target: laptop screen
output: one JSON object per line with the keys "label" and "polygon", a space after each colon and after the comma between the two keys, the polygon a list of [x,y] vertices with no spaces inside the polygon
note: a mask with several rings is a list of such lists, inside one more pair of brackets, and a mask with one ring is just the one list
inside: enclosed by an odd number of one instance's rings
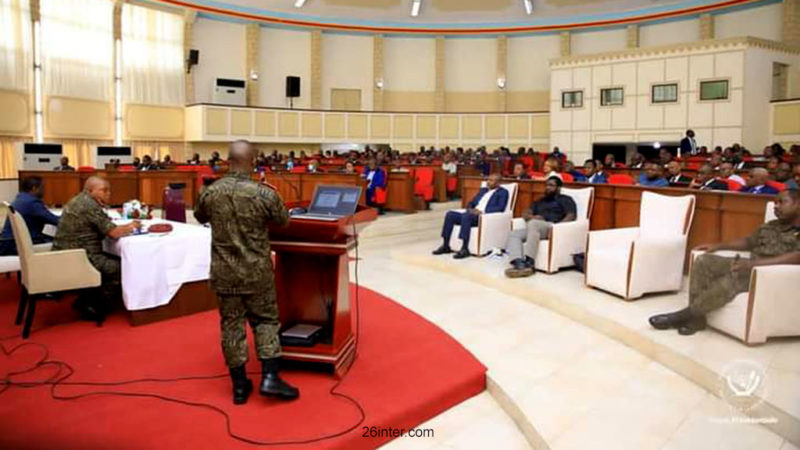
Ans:
{"label": "laptop screen", "polygon": [[337,216],[346,216],[351,215],[355,212],[361,193],[362,187],[356,186],[318,185],[315,189],[314,197],[309,209],[309,213],[316,214],[327,214]]}

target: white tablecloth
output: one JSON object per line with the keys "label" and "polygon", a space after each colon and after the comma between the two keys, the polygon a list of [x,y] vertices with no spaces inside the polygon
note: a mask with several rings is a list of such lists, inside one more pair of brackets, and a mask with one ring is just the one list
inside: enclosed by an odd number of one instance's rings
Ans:
{"label": "white tablecloth", "polygon": [[[128,310],[140,310],[161,306],[169,303],[183,283],[205,280],[209,278],[211,245],[211,230],[205,227],[174,222],[169,222],[173,227],[173,232],[161,235],[154,234],[132,235],[116,240],[106,239],[104,246],[106,252],[120,256],[121,262],[123,300]],[[143,225],[167,222],[163,220],[156,219],[143,221]]]}

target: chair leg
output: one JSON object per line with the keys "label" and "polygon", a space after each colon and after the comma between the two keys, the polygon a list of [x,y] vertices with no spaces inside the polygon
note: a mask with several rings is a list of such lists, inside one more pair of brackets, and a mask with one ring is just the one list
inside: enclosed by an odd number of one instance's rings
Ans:
{"label": "chair leg", "polygon": [[24,316],[27,303],[28,299],[28,294],[27,290],[25,286],[21,286],[20,297],[15,323],[17,325],[21,324]]}
{"label": "chair leg", "polygon": [[21,271],[17,271],[16,276],[18,284],[18,285],[22,285]]}
{"label": "chair leg", "polygon": [[24,326],[23,328],[22,337],[23,339],[27,339],[29,337],[31,325],[32,325],[33,319],[35,313],[36,301],[35,297],[31,296],[29,299],[29,304]]}

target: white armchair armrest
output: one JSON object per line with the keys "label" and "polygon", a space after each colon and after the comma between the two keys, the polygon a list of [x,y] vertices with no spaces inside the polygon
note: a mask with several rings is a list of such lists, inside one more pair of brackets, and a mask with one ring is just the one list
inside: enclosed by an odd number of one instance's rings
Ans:
{"label": "white armchair armrest", "polygon": [[494,248],[504,248],[506,244],[511,228],[511,222],[513,217],[512,212],[480,214],[479,218],[480,241],[479,248],[479,253],[484,253],[489,251]]}
{"label": "white armchair armrest", "polygon": [[526,229],[526,220],[520,217],[518,218],[514,218],[512,219],[511,230],[514,231],[519,230]]}
{"label": "white armchair armrest", "polygon": [[589,245],[588,252],[591,252],[592,248],[600,248],[610,246],[627,246],[639,236],[639,227],[630,227],[628,228],[620,228],[604,230],[594,231],[589,232]]}
{"label": "white armchair armrest", "polygon": [[34,294],[79,289],[99,286],[101,282],[101,275],[90,263],[83,248],[69,250],[55,251],[33,254],[31,260],[31,268],[28,272],[28,279],[26,285],[30,294]]}
{"label": "white armchair armrest", "polygon": [[554,272],[563,267],[574,266],[573,255],[579,253],[584,253],[586,250],[586,238],[589,228],[589,221],[585,219],[579,219],[574,221],[554,224],[550,231],[550,246],[551,252],[549,256],[549,265],[548,272]]}
{"label": "white armchair armrest", "polygon": [[634,263],[631,268],[631,277],[628,298],[639,298],[645,292],[653,292],[679,290],[683,281],[683,272],[685,252],[687,241],[686,235],[639,238],[634,241],[633,256]]}
{"label": "white armchair armrest", "polygon": [[772,265],[754,267],[752,271],[749,301],[753,303],[747,308],[753,312],[747,319],[748,329],[746,343],[764,343],[768,337],[776,336],[795,336],[800,335],[800,304],[797,300],[797,294],[800,290],[800,265]]}

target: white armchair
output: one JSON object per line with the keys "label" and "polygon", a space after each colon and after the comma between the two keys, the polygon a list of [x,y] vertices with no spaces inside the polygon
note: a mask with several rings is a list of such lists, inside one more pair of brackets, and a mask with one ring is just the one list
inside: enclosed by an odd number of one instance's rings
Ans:
{"label": "white armchair", "polygon": [[[518,185],[515,183],[510,183],[499,186],[509,191],[509,199],[505,211],[496,213],[480,214],[477,227],[472,227],[470,233],[470,239],[468,249],[471,254],[476,255],[483,255],[490,252],[493,248],[504,248],[510,232],[510,226],[516,202]],[[453,230],[450,240],[450,247],[456,249],[461,248],[461,240],[459,237],[460,229],[460,225],[456,225]],[[461,209],[456,211],[461,212],[466,211]]]}
{"label": "white armchair", "polygon": [[[774,265],[754,267],[751,272],[749,292],[740,293],[730,303],[708,314],[706,318],[709,326],[741,340],[749,345],[765,343],[769,337],[792,336],[800,336],[800,305],[797,301],[797,292],[800,292],[800,265]],[[774,202],[768,202],[764,221],[774,220]],[[750,257],[748,252],[719,251],[714,254],[732,257],[738,254],[744,257]],[[691,262],[705,252],[693,251]]]}
{"label": "white armchair", "polygon": [[692,223],[695,206],[695,197],[691,195],[676,197],[644,191],[641,198],[639,227],[594,231],[588,233],[585,275],[585,284],[620,296],[627,300],[639,298],[646,293],[679,290],[683,279],[683,269],[688,233]]}
{"label": "white armchair", "polygon": [[[561,188],[561,193],[571,197],[576,204],[576,221],[554,224],[550,231],[547,239],[542,239],[538,243],[526,242],[524,246],[524,254],[529,254],[533,245],[538,245],[537,257],[535,261],[535,269],[549,273],[555,273],[561,268],[574,266],[572,255],[585,252],[586,244],[586,238],[589,228],[589,223],[594,201],[594,187],[577,189]],[[514,218],[512,226],[512,230],[525,229],[527,224],[523,218]]]}

